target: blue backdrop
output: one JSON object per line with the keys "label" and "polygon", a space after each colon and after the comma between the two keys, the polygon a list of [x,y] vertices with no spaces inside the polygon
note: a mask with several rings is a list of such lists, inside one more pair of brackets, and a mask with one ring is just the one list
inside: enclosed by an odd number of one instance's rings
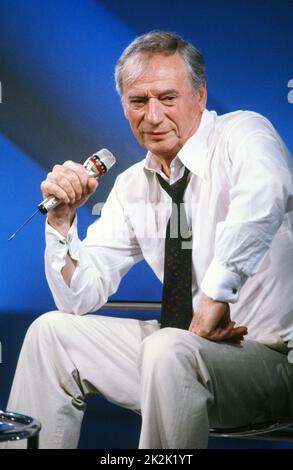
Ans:
{"label": "blue backdrop", "polygon": [[[90,211],[96,202],[104,201],[118,173],[143,157],[145,152],[136,143],[123,116],[119,99],[114,88],[114,66],[123,49],[136,36],[152,29],[165,29],[177,32],[195,44],[206,57],[208,80],[208,108],[223,113],[240,109],[250,109],[266,115],[273,123],[292,150],[293,146],[292,122],[293,114],[293,36],[292,32],[293,0],[41,0],[0,0],[0,171],[1,193],[0,226],[0,339],[3,349],[3,362],[0,369],[0,408],[5,406],[24,332],[36,315],[55,307],[45,279],[43,265],[44,239],[44,218],[40,213],[12,242],[7,239],[34,209],[41,198],[40,184],[49,169],[55,164],[70,159],[81,162],[91,153],[103,147],[109,148],[117,156],[117,164],[102,181],[97,193],[84,208],[79,210],[80,234],[84,236],[86,227],[94,218]],[[139,433],[139,418],[127,410],[117,409],[103,401],[98,408],[91,406],[86,421],[80,443],[81,447],[136,447]],[[133,300],[160,300],[161,286],[145,263],[141,262],[127,275],[114,298]],[[275,445],[253,442],[248,446],[271,447]],[[228,441],[228,448],[246,445]]]}
{"label": "blue backdrop", "polygon": [[[116,155],[118,163],[103,181],[96,196],[79,212],[81,235],[92,219],[91,208],[96,201],[104,201],[118,173],[144,156],[144,150],[138,147],[123,116],[119,98],[115,92],[113,76],[115,63],[123,49],[135,36],[152,29],[165,29],[178,32],[197,46],[206,57],[209,91],[208,108],[222,113],[239,109],[248,109],[260,112],[271,120],[292,150],[293,146],[292,124],[293,106],[288,84],[293,77],[292,0],[180,0],[151,0],[139,2],[135,0],[1,0],[0,5],[0,55],[1,59],[0,148],[1,211],[0,228],[0,311],[28,311],[41,312],[55,308],[43,274],[44,220],[40,214],[11,243],[6,240],[34,209],[41,197],[39,186],[49,168],[68,159],[79,161],[97,149],[107,147]],[[160,300],[161,287],[147,266],[141,262],[126,278],[114,298]]]}

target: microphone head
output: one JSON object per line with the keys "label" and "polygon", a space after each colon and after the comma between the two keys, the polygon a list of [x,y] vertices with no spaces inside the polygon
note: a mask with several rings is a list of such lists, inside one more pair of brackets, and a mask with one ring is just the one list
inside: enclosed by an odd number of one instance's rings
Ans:
{"label": "microphone head", "polygon": [[98,179],[102,176],[115,164],[116,160],[112,153],[107,149],[102,149],[95,153],[91,156],[87,158],[83,165],[87,171],[89,176],[93,176]]}
{"label": "microphone head", "polygon": [[94,156],[97,156],[100,160],[105,166],[107,171],[115,164],[116,160],[116,159],[112,153],[107,149],[104,148],[95,153]]}

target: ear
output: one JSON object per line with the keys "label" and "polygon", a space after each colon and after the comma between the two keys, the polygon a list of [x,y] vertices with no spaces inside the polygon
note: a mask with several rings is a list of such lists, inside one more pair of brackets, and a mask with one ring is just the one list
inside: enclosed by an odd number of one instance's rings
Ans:
{"label": "ear", "polygon": [[206,106],[207,98],[207,93],[206,82],[204,82],[202,86],[198,89],[197,94],[198,92],[198,101],[199,107],[201,112],[203,112]]}

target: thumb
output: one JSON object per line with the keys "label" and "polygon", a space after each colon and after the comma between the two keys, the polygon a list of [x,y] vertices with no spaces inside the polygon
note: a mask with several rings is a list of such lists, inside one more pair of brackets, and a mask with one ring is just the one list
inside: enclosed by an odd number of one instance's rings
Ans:
{"label": "thumb", "polygon": [[88,180],[87,186],[88,190],[88,193],[91,194],[97,189],[98,185],[99,184],[97,179],[92,177],[91,176]]}

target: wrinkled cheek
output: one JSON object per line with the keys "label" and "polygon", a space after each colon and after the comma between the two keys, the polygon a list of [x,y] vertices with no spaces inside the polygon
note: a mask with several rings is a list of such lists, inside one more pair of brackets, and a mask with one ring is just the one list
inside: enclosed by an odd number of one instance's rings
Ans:
{"label": "wrinkled cheek", "polygon": [[133,131],[137,139],[140,143],[145,142],[145,134],[142,132],[141,132],[139,128],[135,128],[137,129],[133,129]]}
{"label": "wrinkled cheek", "polygon": [[132,132],[137,139],[140,140],[142,138],[141,133],[138,127],[132,123],[131,123],[130,127],[131,127]]}
{"label": "wrinkled cheek", "polygon": [[145,142],[144,134],[143,134],[139,132],[138,131],[135,135],[137,140],[138,140],[138,142],[142,144],[142,143],[146,143]]}

